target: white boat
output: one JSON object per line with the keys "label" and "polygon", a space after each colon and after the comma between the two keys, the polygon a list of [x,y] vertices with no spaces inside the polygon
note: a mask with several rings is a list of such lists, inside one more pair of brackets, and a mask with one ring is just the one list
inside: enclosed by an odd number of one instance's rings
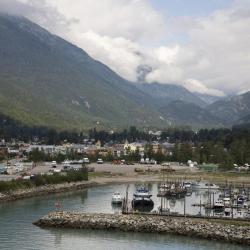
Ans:
{"label": "white boat", "polygon": [[224,209],[224,201],[222,200],[217,200],[214,204],[213,209]]}
{"label": "white boat", "polygon": [[115,192],[112,196],[112,201],[111,199],[112,204],[122,204],[123,198],[119,192]]}
{"label": "white boat", "polygon": [[231,202],[230,198],[226,197],[224,199],[223,197],[224,206],[226,207],[230,207],[231,203]]}
{"label": "white boat", "polygon": [[219,186],[212,183],[208,183],[197,181],[199,182],[192,182],[192,187],[198,189],[219,189]]}
{"label": "white boat", "polygon": [[187,189],[193,188],[192,187],[192,183],[190,182],[185,181],[187,182],[183,182],[183,186]]}

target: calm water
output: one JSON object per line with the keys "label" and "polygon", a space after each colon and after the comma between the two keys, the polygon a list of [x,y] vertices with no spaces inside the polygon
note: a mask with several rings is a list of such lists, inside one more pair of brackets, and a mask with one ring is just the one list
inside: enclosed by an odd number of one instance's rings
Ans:
{"label": "calm water", "polygon": [[[56,201],[60,201],[64,210],[88,212],[101,212],[110,213],[119,212],[118,208],[112,208],[110,201],[113,191],[119,191],[125,195],[126,185],[112,185],[110,186],[91,188],[78,192],[52,195],[44,197],[33,198],[0,205],[0,250],[49,250],[56,249],[60,250],[101,249],[107,249],[111,250],[116,249],[148,249],[152,250],[157,249],[191,249],[223,249],[232,250],[249,249],[246,247],[235,245],[220,243],[213,241],[202,240],[185,237],[162,235],[115,232],[80,230],[67,230],[55,229],[51,230],[40,229],[31,223],[47,213],[55,210],[54,205]],[[201,199],[206,200],[206,193],[200,194],[196,192],[190,197],[186,199],[186,206],[191,208],[191,203]],[[183,211],[184,199],[170,203],[172,211]],[[158,185],[154,184],[149,187],[153,193],[156,194]],[[134,185],[129,185],[129,195],[131,198],[135,187]],[[155,208],[160,204],[160,200],[154,195]],[[192,208],[193,213],[198,213],[200,208]]]}

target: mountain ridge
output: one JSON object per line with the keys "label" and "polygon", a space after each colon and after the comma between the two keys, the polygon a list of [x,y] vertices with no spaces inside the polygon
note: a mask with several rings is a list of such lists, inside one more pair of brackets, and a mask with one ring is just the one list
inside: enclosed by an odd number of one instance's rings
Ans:
{"label": "mountain ridge", "polygon": [[22,17],[15,17],[0,13],[0,113],[30,126],[46,126],[58,129],[85,130],[93,127],[113,129],[124,128],[132,125],[144,128],[162,128],[172,125],[188,125],[198,127],[222,126],[231,124],[221,118],[216,106],[219,101],[209,106],[200,98],[183,87],[178,85],[153,83],[154,84],[133,83],[124,79],[104,64],[90,57],[85,51],[57,36],[52,34],[38,25]]}
{"label": "mountain ridge", "polygon": [[220,100],[208,106],[207,109],[214,115],[221,118],[226,125],[232,125],[236,123],[242,118],[248,115],[250,115],[250,92],[247,92],[243,94],[230,97]]}
{"label": "mountain ridge", "polygon": [[[47,125],[58,126],[58,123],[63,122],[62,126],[73,128],[77,128],[81,123],[85,124],[81,127],[91,127],[95,126],[97,122],[107,126],[112,119],[114,125],[127,125],[132,124],[136,125],[145,124],[146,127],[154,122],[158,125],[163,125],[155,108],[150,102],[144,102],[151,97],[136,89],[128,82],[120,77],[106,66],[88,56],[87,52],[48,32],[37,25],[22,17],[14,17],[2,14],[0,17],[0,56],[0,78],[1,76],[0,87],[1,90],[0,99],[1,106],[0,111],[5,114],[32,125]],[[74,126],[77,121],[78,125]]]}

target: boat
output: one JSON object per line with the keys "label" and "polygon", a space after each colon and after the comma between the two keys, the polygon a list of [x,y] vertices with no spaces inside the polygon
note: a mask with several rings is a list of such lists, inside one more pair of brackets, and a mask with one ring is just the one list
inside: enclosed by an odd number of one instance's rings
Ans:
{"label": "boat", "polygon": [[114,192],[114,194],[112,196],[112,201],[111,199],[112,204],[122,204],[123,199],[120,193],[118,192]]}
{"label": "boat", "polygon": [[158,188],[158,192],[157,197],[165,197],[170,188],[170,186],[168,184],[164,183],[163,183],[159,185]]}
{"label": "boat", "polygon": [[145,187],[141,187],[137,189],[133,196],[132,205],[133,209],[143,210],[147,211],[151,211],[153,209],[154,205],[154,203],[151,198],[152,196],[149,192]]}
{"label": "boat", "polygon": [[206,183],[198,181],[194,182],[191,183],[193,188],[198,189],[220,189],[218,188],[220,187],[215,184],[211,183]]}
{"label": "boat", "polygon": [[214,203],[213,208],[213,209],[218,210],[223,210],[225,206],[224,205],[224,201],[222,200],[218,200]]}
{"label": "boat", "polygon": [[226,207],[230,207],[231,205],[231,199],[228,197],[224,197],[223,200],[225,208]]}
{"label": "boat", "polygon": [[231,212],[231,209],[229,208],[225,208],[225,209],[224,213],[225,211],[225,216],[230,216]]}
{"label": "boat", "polygon": [[190,182],[185,182],[187,181],[183,182],[183,186],[187,189],[191,189],[192,187],[192,183]]}
{"label": "boat", "polygon": [[243,195],[238,195],[237,198],[237,205],[242,206],[244,206],[246,202],[246,197]]}
{"label": "boat", "polygon": [[166,194],[166,197],[172,197],[179,198],[184,197],[187,192],[187,190],[184,186],[180,185],[178,185],[172,184],[170,188]]}

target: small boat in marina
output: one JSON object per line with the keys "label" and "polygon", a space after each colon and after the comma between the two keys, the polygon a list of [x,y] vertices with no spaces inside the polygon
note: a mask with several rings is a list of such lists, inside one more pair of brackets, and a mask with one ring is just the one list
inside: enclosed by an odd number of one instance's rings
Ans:
{"label": "small boat in marina", "polygon": [[133,209],[143,210],[147,211],[151,211],[153,209],[154,205],[154,203],[152,199],[151,200],[152,195],[148,192],[150,191],[144,187],[141,187],[137,189],[133,196],[132,205]]}
{"label": "small boat in marina", "polygon": [[187,190],[181,183],[177,184],[173,183],[173,184],[163,187],[165,188],[160,188],[157,196],[160,197],[165,197],[180,198],[185,196],[187,192]]}
{"label": "small boat in marina", "polygon": [[113,204],[122,204],[123,200],[123,198],[119,192],[115,192],[112,196],[111,204],[112,203]]}
{"label": "small boat in marina", "polygon": [[219,200],[215,201],[215,202],[213,206],[213,209],[218,210],[223,210],[225,206],[224,205],[224,201],[222,200]]}
{"label": "small boat in marina", "polygon": [[230,216],[231,212],[231,209],[229,208],[225,208],[224,213],[225,211],[225,216]]}
{"label": "small boat in marina", "polygon": [[231,199],[228,197],[224,197],[223,200],[225,208],[226,207],[230,207],[231,205]]}
{"label": "small boat in marina", "polygon": [[238,195],[237,198],[237,205],[243,205],[246,200],[246,197],[243,195]]}
{"label": "small boat in marina", "polygon": [[184,183],[183,181],[183,184],[184,188],[189,189],[193,188],[192,187],[192,183],[190,182],[185,181]]}
{"label": "small boat in marina", "polygon": [[170,188],[170,186],[168,185],[169,184],[163,183],[159,185],[158,188],[158,192],[157,197],[165,197],[166,195],[166,194]]}
{"label": "small boat in marina", "polygon": [[197,182],[192,182],[192,187],[195,189],[219,189],[219,186],[215,184],[211,183],[207,183],[199,181],[195,181]]}

